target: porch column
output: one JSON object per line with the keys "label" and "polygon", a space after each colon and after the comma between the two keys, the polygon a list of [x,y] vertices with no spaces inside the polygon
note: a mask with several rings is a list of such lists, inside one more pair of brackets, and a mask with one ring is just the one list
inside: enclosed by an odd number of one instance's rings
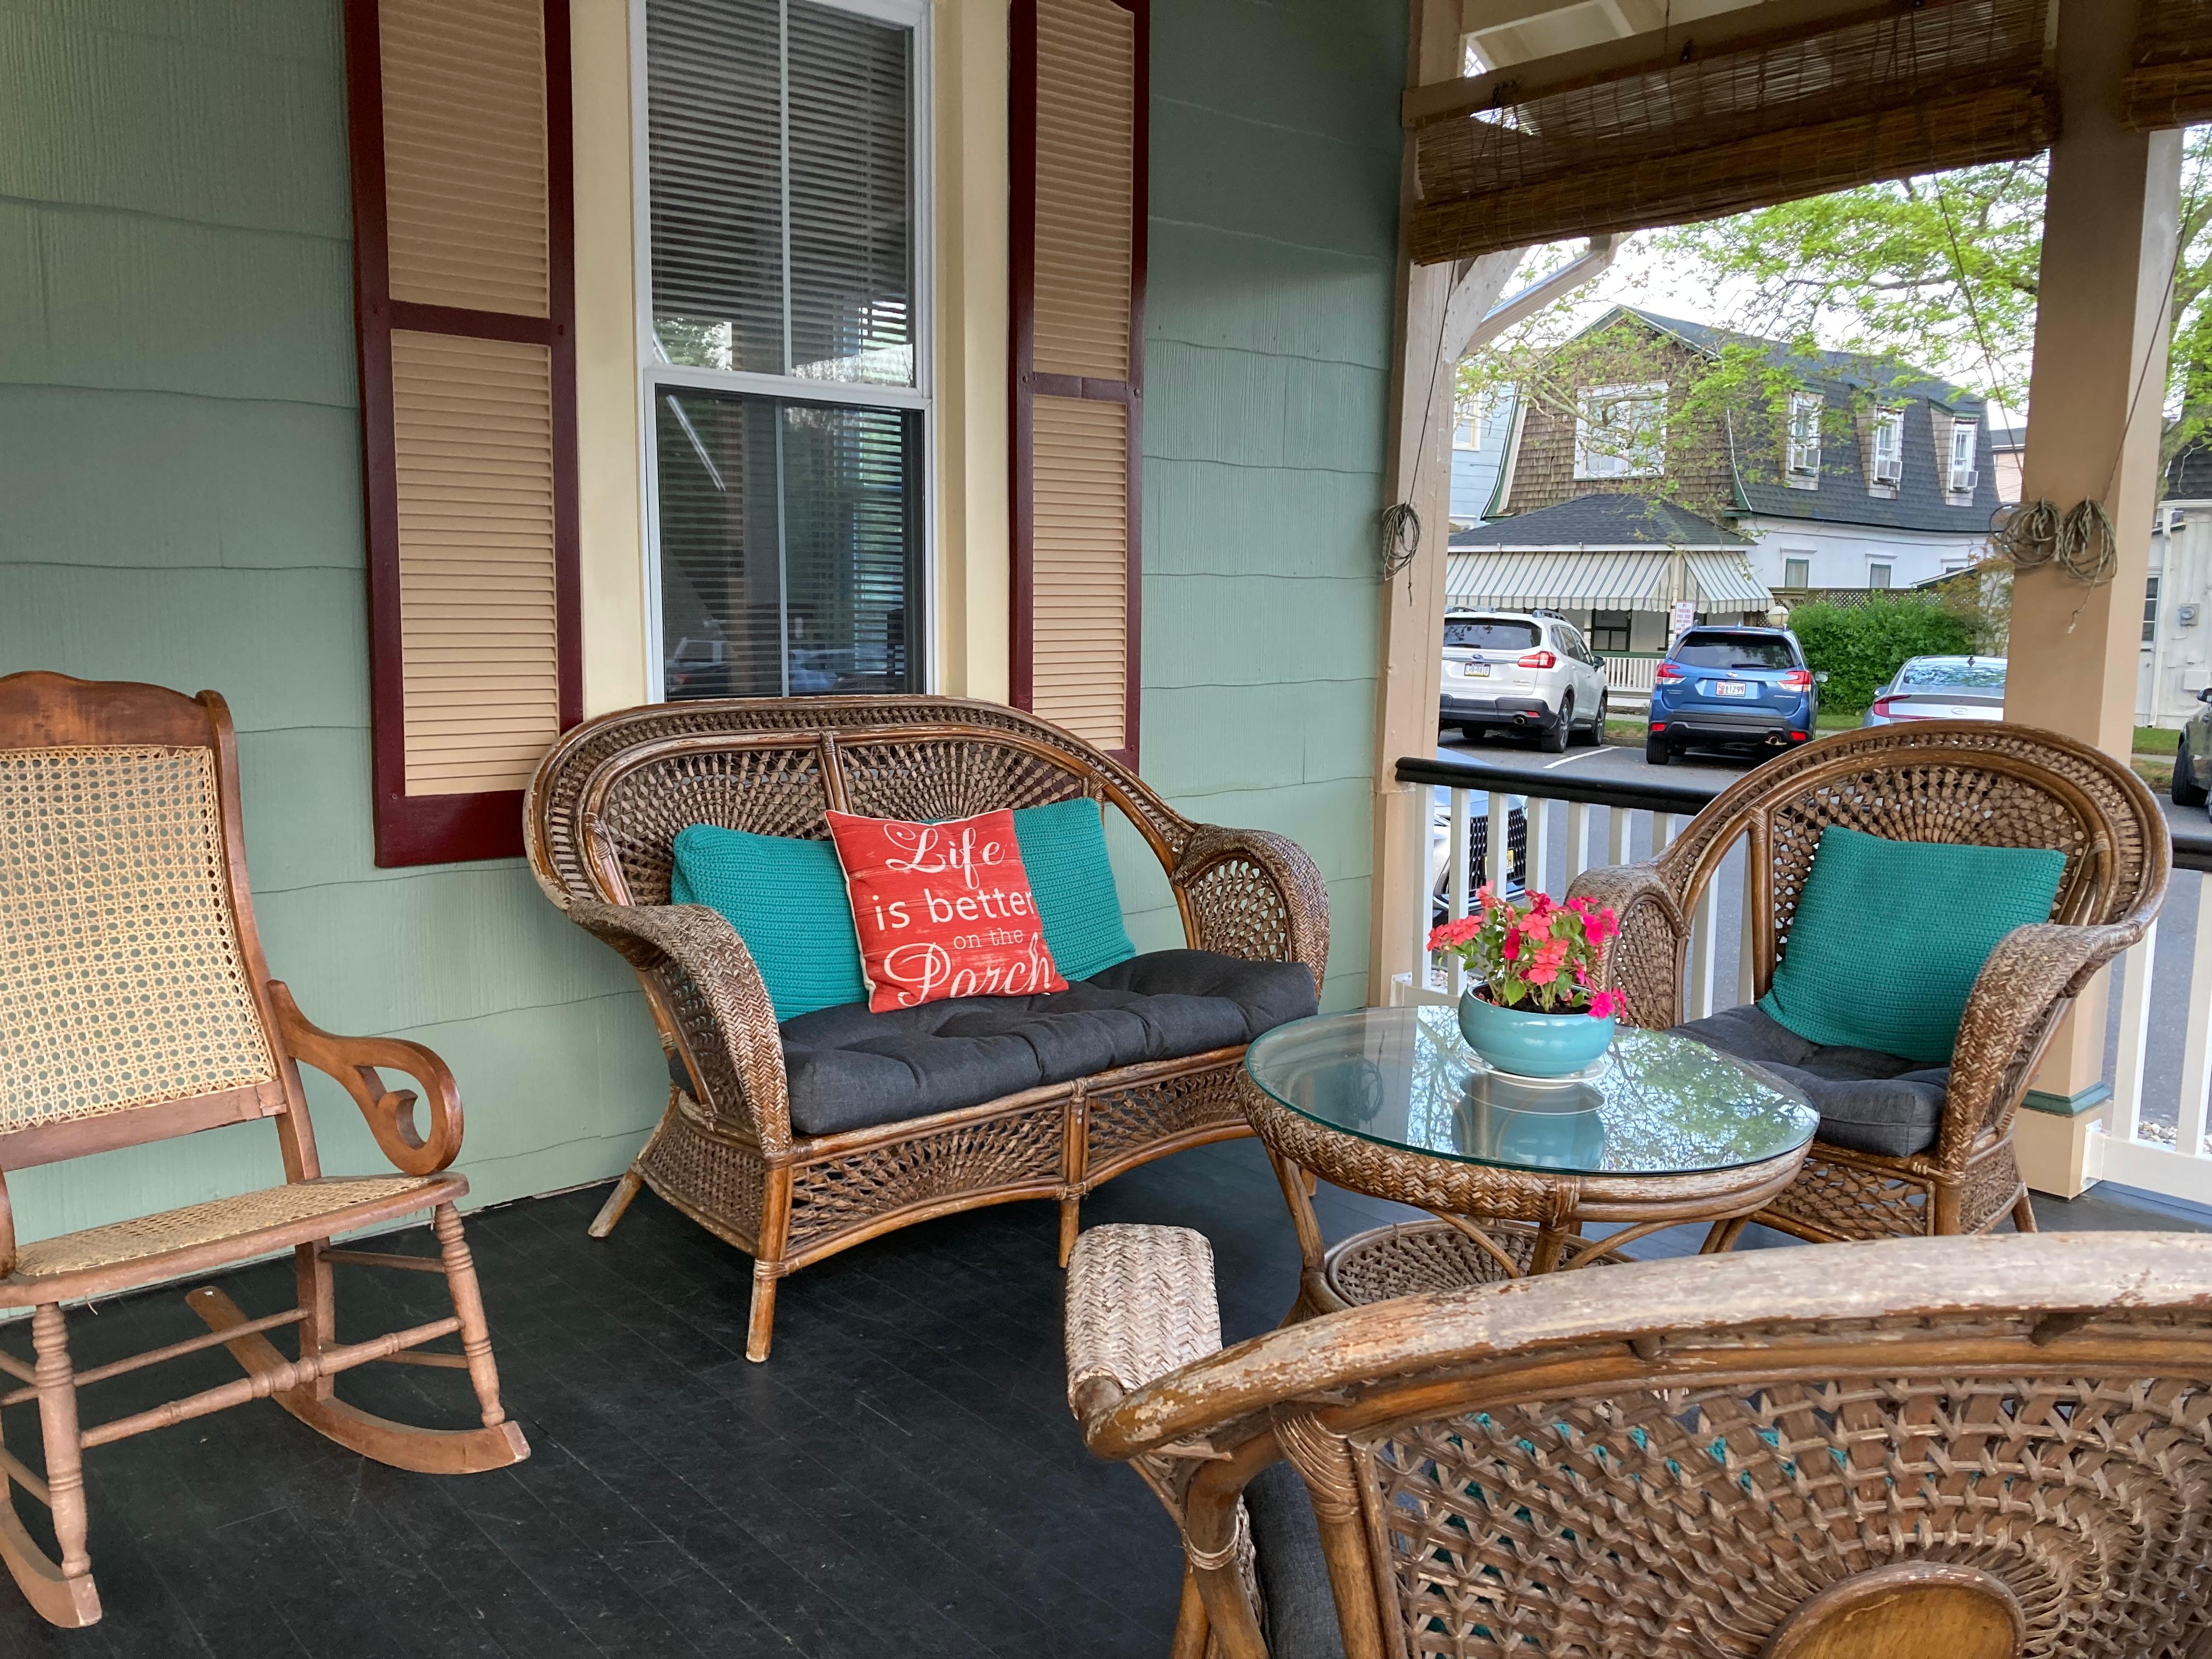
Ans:
{"label": "porch column", "polygon": [[[1422,831],[1426,791],[1397,784],[1394,768],[1401,756],[1433,753],[1436,743],[1449,519],[1450,448],[1455,367],[1466,341],[1503,291],[1520,256],[1491,256],[1467,266],[1413,264],[1403,245],[1402,220],[1417,198],[1413,138],[1404,143],[1401,185],[1401,236],[1398,261],[1392,387],[1385,475],[1386,501],[1410,503],[1419,519],[1420,534],[1416,555],[1386,587],[1380,617],[1368,1000],[1380,1006],[1391,1000],[1390,976],[1413,959],[1417,894],[1428,884],[1425,851],[1417,862],[1411,852]],[[1409,0],[1408,88],[1453,80],[1460,72],[1461,0]]]}
{"label": "porch column", "polygon": [[[2130,754],[2149,538],[2157,492],[2166,362],[2167,310],[2178,228],[2181,133],[2142,134],[2120,125],[2120,90],[2136,30],[2136,0],[2060,0],[2056,64],[2062,107],[2060,136],[2051,154],[2022,499],[2047,499],[2063,510],[2087,498],[2102,501],[2118,537],[2118,568],[2112,582],[2087,589],[2051,567],[2015,577],[2005,717],[2087,740],[2125,762]],[[2024,1176],[2035,1188],[2070,1197],[2084,1188],[2083,1148],[2111,1094],[2102,1075],[2108,981],[2102,975],[2076,1005],[2036,1078],[2016,1133]]]}

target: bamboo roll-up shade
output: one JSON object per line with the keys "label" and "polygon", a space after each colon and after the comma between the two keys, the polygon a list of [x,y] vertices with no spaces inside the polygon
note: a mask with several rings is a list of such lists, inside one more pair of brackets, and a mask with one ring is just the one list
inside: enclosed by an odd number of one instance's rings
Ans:
{"label": "bamboo roll-up shade", "polygon": [[1123,749],[1127,738],[1129,595],[1127,409],[1119,402],[1040,396],[1035,404],[1034,630],[1031,710],[1109,750]]}
{"label": "bamboo roll-up shade", "polygon": [[581,714],[577,609],[572,184],[566,0],[345,0],[368,549],[376,860],[386,866],[510,855],[520,852],[520,797],[544,750]]}
{"label": "bamboo roll-up shade", "polygon": [[1435,118],[1416,128],[1418,203],[1409,222],[1413,258],[1428,264],[1582,235],[1693,222],[1870,183],[1978,163],[2021,159],[2047,147],[2057,130],[2056,100],[2044,76],[2046,0],[1929,0],[1838,26],[1791,31],[1705,58],[1603,77],[1476,112]]}
{"label": "bamboo roll-up shade", "polygon": [[1124,380],[1128,374],[1133,226],[1134,17],[1111,0],[1053,0],[1038,9],[1035,307],[1035,368],[1047,373]]}
{"label": "bamboo roll-up shade", "polygon": [[407,791],[412,796],[520,788],[559,732],[557,619],[550,354],[542,344],[395,331],[392,339]]}
{"label": "bamboo roll-up shade", "polygon": [[1016,0],[1013,15],[1013,526],[1012,700],[1133,765],[1138,743],[1139,549],[1148,16],[1145,0]]}
{"label": "bamboo roll-up shade", "polygon": [[2146,131],[2212,121],[2212,0],[2144,0],[2138,24],[2132,68],[2124,86],[2125,118],[2131,125]]}

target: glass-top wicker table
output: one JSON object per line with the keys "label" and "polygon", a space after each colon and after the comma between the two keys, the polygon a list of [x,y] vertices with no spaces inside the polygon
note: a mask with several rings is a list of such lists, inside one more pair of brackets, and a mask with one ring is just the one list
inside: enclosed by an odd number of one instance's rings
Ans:
{"label": "glass-top wicker table", "polygon": [[[1293,1320],[1397,1295],[1615,1261],[1620,1246],[1670,1225],[1707,1224],[1706,1252],[1729,1249],[1749,1218],[1795,1179],[1819,1121],[1808,1103],[1776,1079],[1689,1038],[1625,1028],[1599,1064],[1572,1079],[1540,1083],[1493,1071],[1466,1045],[1450,1006],[1368,1009],[1310,1018],[1275,1029],[1250,1044],[1240,1084],[1245,1113],[1271,1155],[1296,1227],[1304,1268]],[[1324,1249],[1302,1170],[1359,1193],[1425,1209],[1436,1221],[1370,1230]],[[1582,1239],[1583,1223],[1627,1224],[1601,1242]]]}

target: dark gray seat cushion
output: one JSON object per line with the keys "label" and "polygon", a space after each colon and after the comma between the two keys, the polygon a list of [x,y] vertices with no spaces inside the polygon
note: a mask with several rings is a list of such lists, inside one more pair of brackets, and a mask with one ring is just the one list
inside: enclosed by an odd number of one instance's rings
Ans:
{"label": "dark gray seat cushion", "polygon": [[1899,1158],[1931,1148],[1937,1139],[1948,1089],[1948,1066],[1929,1067],[1912,1060],[1859,1048],[1816,1045],[1798,1036],[1753,1006],[1742,1006],[1674,1029],[1729,1054],[1756,1064],[1802,1092],[1820,1115],[1820,1139],[1843,1148]]}
{"label": "dark gray seat cushion", "polygon": [[1304,964],[1252,962],[1206,951],[1175,950],[1139,954],[1062,992],[1032,996],[950,999],[879,1015],[856,1003],[819,1010],[781,1023],[792,1127],[803,1135],[827,1134],[963,1109],[1042,1085],[1062,1084],[1119,1066],[1176,1058],[1249,1042],[1271,1028],[1317,1012],[1312,974]]}
{"label": "dark gray seat cushion", "polygon": [[1305,1485],[1291,1464],[1278,1461],[1249,1482],[1243,1493],[1253,1537],[1255,1570],[1266,1615],[1266,1637],[1271,1659],[1345,1659],[1346,1654],[1316,1516]]}

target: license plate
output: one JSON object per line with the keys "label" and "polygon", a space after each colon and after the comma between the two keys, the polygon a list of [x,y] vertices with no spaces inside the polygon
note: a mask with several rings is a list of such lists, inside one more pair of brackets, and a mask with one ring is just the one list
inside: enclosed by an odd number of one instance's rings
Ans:
{"label": "license plate", "polygon": [[1487,664],[1471,662],[1464,665],[1464,673],[1470,678],[1489,678],[1491,670]]}
{"label": "license plate", "polygon": [[1752,696],[1752,687],[1748,683],[1725,679],[1716,685],[1716,695],[1723,697],[1744,698]]}

